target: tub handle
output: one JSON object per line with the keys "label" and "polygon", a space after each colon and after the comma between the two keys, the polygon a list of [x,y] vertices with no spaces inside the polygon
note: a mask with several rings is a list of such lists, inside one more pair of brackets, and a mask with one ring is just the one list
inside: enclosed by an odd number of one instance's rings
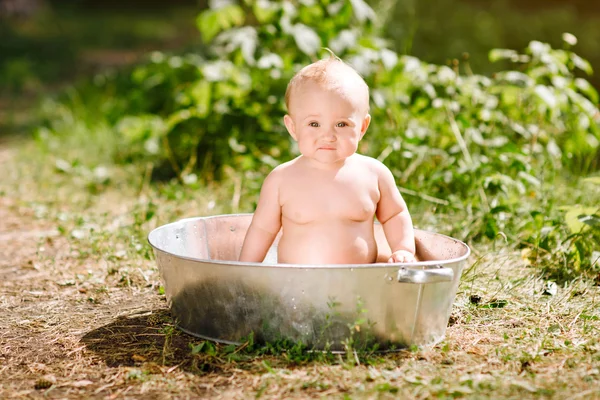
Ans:
{"label": "tub handle", "polygon": [[448,282],[452,281],[454,277],[454,273],[453,269],[443,267],[439,264],[434,266],[418,267],[403,267],[398,270],[397,281],[403,283],[408,283],[423,284],[443,282]]}

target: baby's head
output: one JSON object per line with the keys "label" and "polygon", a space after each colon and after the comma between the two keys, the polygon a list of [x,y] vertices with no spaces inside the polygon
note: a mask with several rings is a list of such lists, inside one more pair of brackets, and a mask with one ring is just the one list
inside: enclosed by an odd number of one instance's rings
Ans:
{"label": "baby's head", "polygon": [[285,95],[285,100],[288,112],[293,113],[294,104],[298,94],[303,91],[317,88],[333,92],[352,103],[360,110],[363,115],[367,115],[369,111],[369,88],[361,76],[352,68],[332,53],[328,59],[323,59],[308,65],[301,69],[289,82]]}
{"label": "baby's head", "polygon": [[356,71],[333,55],[328,59],[322,60],[306,66],[295,75],[288,85],[285,98],[289,114],[284,117],[284,122],[289,133],[297,142],[300,151],[305,158],[318,161],[322,165],[338,165],[356,152],[358,145],[370,124],[369,105],[369,88]]}

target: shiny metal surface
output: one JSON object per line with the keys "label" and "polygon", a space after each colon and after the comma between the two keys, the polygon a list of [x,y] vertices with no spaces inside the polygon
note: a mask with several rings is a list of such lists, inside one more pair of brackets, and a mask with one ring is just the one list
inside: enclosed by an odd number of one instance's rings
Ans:
{"label": "shiny metal surface", "polygon": [[398,274],[397,278],[398,282],[424,284],[442,282],[452,282],[454,275],[454,271],[450,268],[445,268],[440,265],[434,266],[427,266],[420,268],[412,266],[406,267],[402,267],[398,270]]}
{"label": "shiny metal surface", "polygon": [[[462,270],[470,251],[466,244],[444,235],[415,230],[418,262],[411,264],[350,264],[316,265],[276,264],[278,236],[263,263],[242,263],[237,261],[252,214],[238,214],[186,219],[159,227],[149,234],[148,239],[154,250],[172,312],[180,328],[193,335],[227,343],[240,343],[252,333],[256,341],[276,341],[282,339],[301,341],[309,347],[317,349],[345,350],[345,346],[383,350],[418,345],[431,345],[443,339]],[[381,226],[376,223],[375,230],[381,259],[386,259],[390,252]]]}

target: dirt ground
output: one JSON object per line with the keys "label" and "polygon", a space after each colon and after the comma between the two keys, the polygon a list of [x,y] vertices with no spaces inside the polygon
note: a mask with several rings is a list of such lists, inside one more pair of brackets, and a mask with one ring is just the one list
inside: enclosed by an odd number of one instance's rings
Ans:
{"label": "dirt ground", "polygon": [[[159,289],[161,283],[154,261],[120,254],[117,241],[92,251],[77,247],[55,218],[48,217],[47,208],[61,206],[49,201],[47,206],[15,194],[26,178],[13,179],[15,147],[0,143],[0,170],[11,176],[9,186],[0,185],[0,398],[113,399],[222,398],[475,398],[482,399],[513,398],[600,399],[600,287],[579,281],[558,289],[554,296],[543,292],[545,282],[530,271],[519,267],[519,255],[495,253],[488,256],[476,251],[463,278],[445,341],[431,349],[407,351],[364,359],[343,359],[297,362],[284,355],[252,357],[234,361],[216,353],[194,354],[191,349],[201,341],[180,332],[175,328]],[[107,214],[101,231],[108,230],[120,216]],[[114,200],[99,198],[98,203],[119,204]]]}
{"label": "dirt ground", "polygon": [[[143,364],[147,346],[163,346],[164,335],[155,335],[159,328],[151,320],[166,313],[164,297],[158,295],[155,288],[112,287],[108,290],[98,291],[95,284],[84,277],[106,269],[103,265],[80,256],[73,252],[68,242],[52,223],[36,217],[34,209],[22,206],[22,199],[14,199],[9,192],[0,195],[0,308],[3,314],[0,323],[0,398],[40,397],[61,398],[122,398],[127,388],[111,389],[127,381],[127,367]],[[0,169],[7,171],[13,154],[10,148],[3,147],[0,153]],[[158,367],[161,373],[172,367]],[[164,397],[157,394],[143,398]]]}
{"label": "dirt ground", "polygon": [[126,338],[128,331],[143,333],[149,329],[137,329],[132,323],[153,311],[158,312],[164,308],[163,301],[150,290],[133,294],[126,290],[116,290],[106,295],[106,299],[100,303],[91,300],[87,287],[68,281],[74,276],[96,265],[84,265],[69,258],[69,246],[58,238],[53,228],[37,222],[30,217],[28,210],[11,208],[10,200],[2,197],[0,207],[0,240],[2,244],[0,268],[0,302],[3,315],[0,322],[0,375],[2,379],[0,386],[0,398],[25,397],[42,394],[36,387],[48,389],[52,383],[53,392],[50,397],[73,397],[100,388],[99,382],[105,382],[104,366],[97,368],[104,358],[103,345],[114,349],[118,347],[123,349],[120,360],[109,360],[114,365],[133,365],[132,357],[136,349],[128,350]]}
{"label": "dirt ground", "polygon": [[[265,393],[264,374],[279,362],[275,358],[265,364],[267,358],[240,364],[225,362],[217,357],[210,356],[201,360],[190,356],[190,346],[200,341],[175,329],[163,296],[158,291],[158,275],[153,261],[135,262],[134,274],[123,284],[123,277],[111,270],[106,260],[81,253],[59,230],[55,221],[44,216],[44,210],[22,198],[17,198],[10,189],[0,192],[0,310],[0,398],[86,398],[119,399],[128,398],[151,399],[184,398],[254,398],[256,393]],[[0,147],[0,169],[7,171],[13,168],[14,147],[3,143]],[[300,398],[325,392],[322,385],[310,384],[295,396]],[[301,380],[314,381],[311,377],[313,367],[300,372]],[[343,371],[339,366],[323,366],[339,373]],[[330,393],[339,392],[334,388]]]}

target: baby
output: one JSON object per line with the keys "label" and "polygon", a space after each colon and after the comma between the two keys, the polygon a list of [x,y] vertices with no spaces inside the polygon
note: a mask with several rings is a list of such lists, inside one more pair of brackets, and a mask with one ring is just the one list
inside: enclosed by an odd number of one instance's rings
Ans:
{"label": "baby", "polygon": [[[356,71],[333,55],[328,59],[319,61],[305,67],[294,76],[287,87],[285,98],[289,114],[284,117],[285,127],[298,145],[300,156],[275,168],[264,181],[257,207],[243,244],[239,261],[262,262],[280,229],[283,228],[278,248],[278,263],[309,264],[364,264],[382,261],[395,262],[415,262],[415,244],[412,221],[406,205],[395,184],[394,177],[388,168],[377,160],[356,153],[358,145],[370,123],[368,86]],[[380,221],[392,252],[389,259],[377,260],[378,251],[374,233],[374,215]]]}

